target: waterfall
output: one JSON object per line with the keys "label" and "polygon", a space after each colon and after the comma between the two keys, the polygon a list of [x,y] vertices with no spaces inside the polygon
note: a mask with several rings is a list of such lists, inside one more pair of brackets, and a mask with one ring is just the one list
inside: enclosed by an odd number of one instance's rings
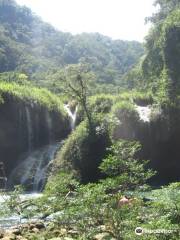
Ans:
{"label": "waterfall", "polygon": [[23,132],[23,115],[22,108],[19,108],[18,124],[18,131],[20,138],[22,136]]}
{"label": "waterfall", "polygon": [[39,112],[35,112],[34,119],[35,122],[34,127],[34,134],[35,132],[34,140],[34,144],[36,147],[39,146],[40,142],[40,128],[39,130],[40,126],[40,117],[38,113]]}
{"label": "waterfall", "polygon": [[74,130],[77,116],[78,106],[77,104],[74,111],[75,112],[72,112],[70,107],[69,104],[65,104],[67,105],[64,105],[64,107],[67,113],[70,118],[71,129]]}
{"label": "waterfall", "polygon": [[136,105],[136,109],[138,113],[141,120],[145,122],[150,122],[151,108],[148,106],[140,106]]}
{"label": "waterfall", "polygon": [[33,148],[33,124],[31,118],[31,114],[29,109],[30,108],[26,106],[25,109],[26,116],[27,126],[27,130],[28,146],[28,151],[31,152]]}
{"label": "waterfall", "polygon": [[52,136],[53,130],[52,132],[53,127],[51,115],[50,115],[49,111],[46,111],[46,121],[47,125],[48,137],[49,143],[51,143],[53,139],[53,134]]}
{"label": "waterfall", "polygon": [[55,144],[48,145],[40,149],[33,151],[29,153],[22,159],[21,159],[19,163],[13,171],[11,172],[8,185],[12,187],[15,184],[20,184],[28,186],[34,191],[41,191],[45,185],[48,166],[49,162],[54,159],[56,152],[60,146],[62,144],[60,143],[53,143]]}

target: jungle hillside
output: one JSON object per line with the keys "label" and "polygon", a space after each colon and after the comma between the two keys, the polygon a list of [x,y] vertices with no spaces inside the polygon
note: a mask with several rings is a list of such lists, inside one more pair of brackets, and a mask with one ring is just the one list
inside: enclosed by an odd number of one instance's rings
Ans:
{"label": "jungle hillside", "polygon": [[98,33],[84,33],[75,35],[58,30],[50,24],[45,22],[28,7],[19,5],[13,0],[0,0],[0,239],[9,240],[127,240],[135,239],[154,240],[179,240],[180,234],[180,85],[180,0],[155,0],[156,11],[145,19],[146,23],[151,23],[151,27],[143,43],[135,41],[116,40]]}

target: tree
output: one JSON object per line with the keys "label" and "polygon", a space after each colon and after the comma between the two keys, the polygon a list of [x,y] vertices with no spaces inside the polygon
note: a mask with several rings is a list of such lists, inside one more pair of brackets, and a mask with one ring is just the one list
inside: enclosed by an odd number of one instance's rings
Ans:
{"label": "tree", "polygon": [[66,69],[65,71],[66,83],[67,88],[66,91],[70,97],[71,97],[77,100],[77,101],[82,107],[85,113],[88,120],[89,126],[91,131],[93,129],[92,118],[90,111],[89,111],[87,98],[89,94],[89,90],[90,82],[94,79],[94,75],[89,71],[88,65],[84,64],[77,64],[75,65],[69,65]]}
{"label": "tree", "polygon": [[104,159],[99,168],[100,168],[103,173],[105,173],[107,177],[108,182],[111,178],[113,182],[114,182],[111,187],[114,187],[118,189],[120,185],[121,190],[135,189],[136,188],[146,183],[148,179],[150,179],[154,174],[155,176],[155,171],[151,170],[152,169],[147,169],[147,165],[149,161],[143,160],[138,159],[137,156],[140,150],[141,150],[141,146],[140,143],[135,141],[119,140],[114,143],[109,149],[109,153],[105,159]]}
{"label": "tree", "polygon": [[152,17],[148,17],[146,20],[146,21],[150,21],[156,24],[157,24],[161,22],[174,10],[179,7],[180,7],[180,1],[178,0],[157,0],[154,2],[154,6],[159,6],[159,11],[157,13],[153,14],[153,16]]}

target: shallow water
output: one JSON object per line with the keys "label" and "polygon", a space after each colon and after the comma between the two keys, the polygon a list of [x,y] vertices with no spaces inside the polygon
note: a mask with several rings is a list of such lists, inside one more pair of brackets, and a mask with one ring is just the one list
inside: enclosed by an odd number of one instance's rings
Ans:
{"label": "shallow water", "polygon": [[[4,229],[12,227],[20,224],[25,223],[29,221],[38,220],[39,218],[38,216],[30,219],[25,218],[21,217],[20,216],[13,213],[12,215],[6,216],[0,216],[0,228]],[[36,192],[32,193],[21,194],[20,197],[22,201],[30,199],[34,199],[38,198],[42,196],[42,193],[34,193]],[[9,199],[9,196],[7,195],[1,194],[0,197],[0,209],[1,209],[3,202],[4,202]]]}

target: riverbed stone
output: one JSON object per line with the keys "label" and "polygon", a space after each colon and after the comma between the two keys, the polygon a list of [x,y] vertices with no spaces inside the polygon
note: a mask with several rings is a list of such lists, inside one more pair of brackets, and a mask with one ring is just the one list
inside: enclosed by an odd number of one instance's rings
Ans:
{"label": "riverbed stone", "polygon": [[35,227],[36,228],[34,228],[30,231],[34,233],[39,233],[40,230],[39,229]]}
{"label": "riverbed stone", "polygon": [[31,230],[36,227],[35,224],[36,223],[30,223],[28,228],[30,229],[28,230]]}
{"label": "riverbed stone", "polygon": [[3,237],[5,233],[5,231],[1,229],[0,230],[0,239],[3,238]]}
{"label": "riverbed stone", "polygon": [[67,230],[64,228],[63,227],[60,231],[61,236],[62,235],[66,235],[67,234]]}
{"label": "riverbed stone", "polygon": [[109,233],[105,232],[103,233],[99,233],[95,235],[93,239],[96,240],[110,240],[113,239],[109,237],[111,237]]}
{"label": "riverbed stone", "polygon": [[20,235],[21,234],[21,230],[19,228],[15,228],[9,231],[11,232],[11,233],[15,235]]}
{"label": "riverbed stone", "polygon": [[16,239],[16,235],[11,233],[7,234],[1,239],[4,240],[15,240]]}
{"label": "riverbed stone", "polygon": [[42,222],[39,222],[35,223],[36,228],[39,229],[44,229],[45,227],[44,223]]}
{"label": "riverbed stone", "polygon": [[69,234],[73,236],[78,235],[78,231],[76,230],[69,230],[68,233]]}
{"label": "riverbed stone", "polygon": [[20,225],[20,228],[23,230],[27,230],[29,228],[29,224],[27,223]]}

